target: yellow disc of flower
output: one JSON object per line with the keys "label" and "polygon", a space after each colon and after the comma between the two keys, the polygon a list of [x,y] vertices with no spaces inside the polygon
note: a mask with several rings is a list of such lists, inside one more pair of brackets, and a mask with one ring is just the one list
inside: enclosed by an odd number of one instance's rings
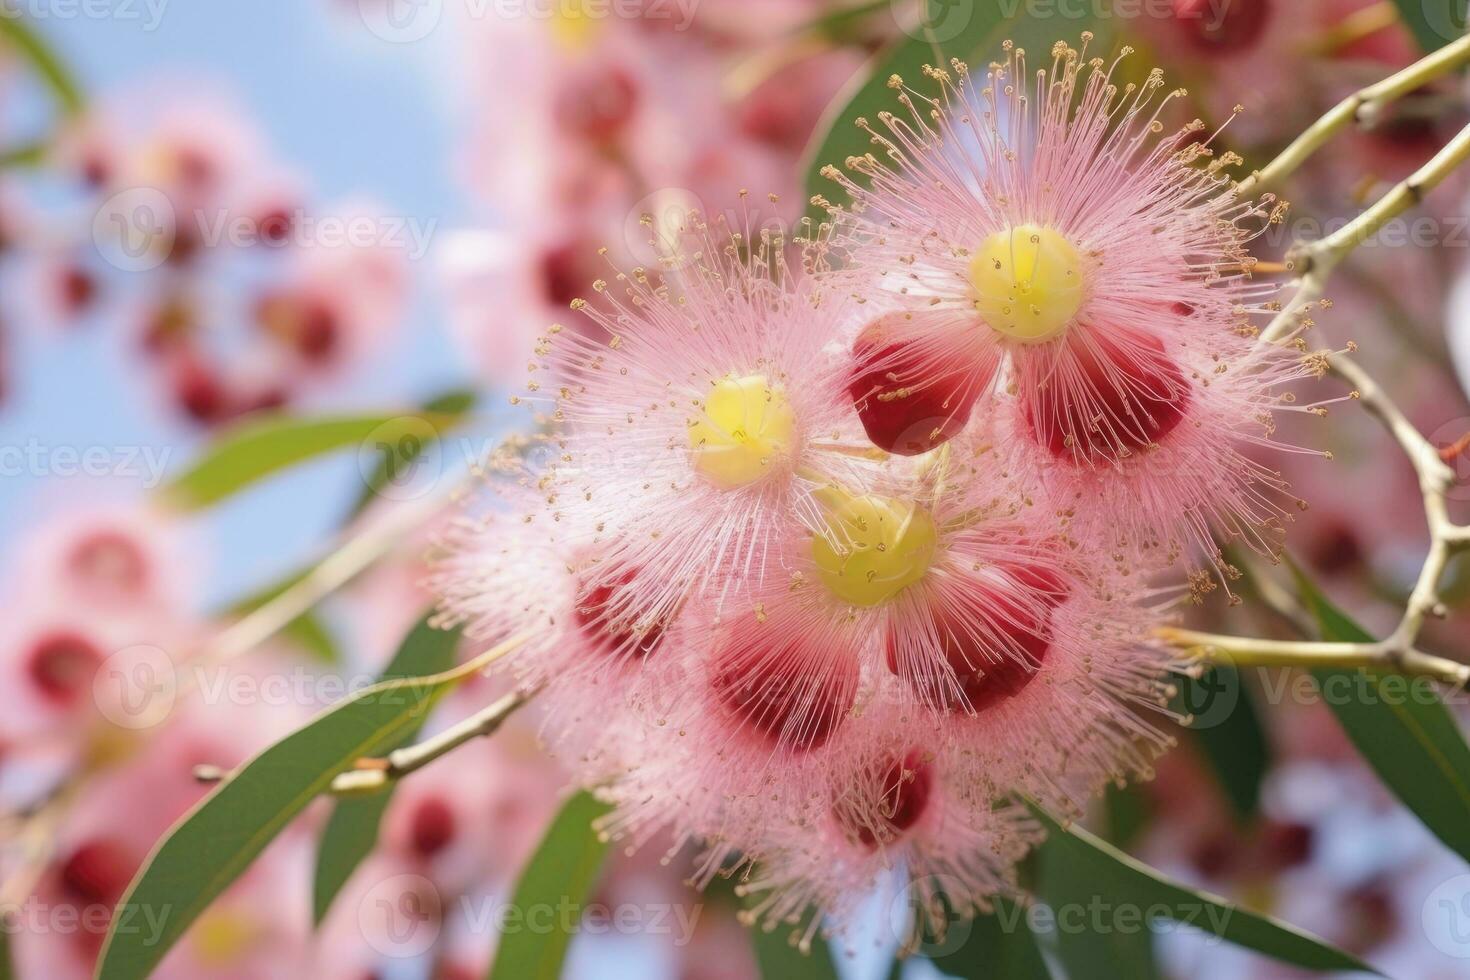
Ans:
{"label": "yellow disc of flower", "polygon": [[971,261],[969,273],[975,297],[975,309],[992,329],[1011,339],[1027,343],[1041,343],[1063,334],[1079,310],[1083,299],[1083,259],[1076,247],[1057,231],[1034,224],[1022,224],[990,236],[978,248]]}
{"label": "yellow disc of flower", "polygon": [[812,553],[821,581],[836,597],[854,605],[868,607],[881,604],[924,577],[934,558],[938,538],[936,525],[927,510],[910,503],[872,495],[851,496],[838,492],[836,501],[828,507],[826,528],[813,538]]}
{"label": "yellow disc of flower", "polygon": [[705,401],[701,415],[691,420],[689,427],[689,442],[696,470],[713,484],[724,489],[733,489],[749,485],[765,477],[782,458],[789,455],[796,437],[796,418],[788,400],[780,389],[772,386],[763,374],[727,378],[714,385]]}

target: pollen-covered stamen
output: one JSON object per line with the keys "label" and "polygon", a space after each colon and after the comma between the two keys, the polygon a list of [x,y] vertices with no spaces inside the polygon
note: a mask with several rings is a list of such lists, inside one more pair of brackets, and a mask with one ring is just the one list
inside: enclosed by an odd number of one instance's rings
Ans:
{"label": "pollen-covered stamen", "polygon": [[754,630],[732,630],[724,647],[716,654],[713,688],[717,696],[742,727],[783,748],[798,752],[816,749],[825,744],[848,717],[855,699],[858,679],[856,652],[843,648],[830,638],[798,635],[789,624],[766,623]]}
{"label": "pollen-covered stamen", "polygon": [[629,597],[633,594],[629,587],[637,577],[636,569],[626,568],[619,572],[606,573],[585,579],[578,587],[574,615],[577,627],[593,649],[602,654],[646,658],[658,648],[663,638],[664,621],[641,614],[630,605]]}
{"label": "pollen-covered stamen", "polygon": [[839,793],[833,807],[834,816],[848,838],[870,851],[892,843],[916,825],[928,810],[934,782],[934,774],[924,752],[915,749],[857,774],[854,785]]}
{"label": "pollen-covered stamen", "polygon": [[862,330],[853,346],[854,367],[848,390],[868,438],[882,450],[901,455],[916,455],[929,451],[962,431],[970,416],[987,373],[977,378],[972,364],[959,363],[945,370],[922,336],[907,336],[905,314],[895,314],[878,318]]}
{"label": "pollen-covered stamen", "polygon": [[690,420],[688,436],[695,469],[711,483],[723,489],[735,489],[755,483],[778,469],[783,460],[788,459],[796,442],[797,428],[795,414],[783,390],[771,383],[765,375],[753,374],[739,377],[729,376],[715,383],[705,400],[698,415]]}
{"label": "pollen-covered stamen", "polygon": [[1041,343],[1062,335],[1075,318],[1084,298],[1084,260],[1076,246],[1056,230],[1030,223],[1015,226],[989,236],[976,250],[970,262],[969,276],[974,295],[974,306],[987,325],[1006,338],[1025,343]]}
{"label": "pollen-covered stamen", "polygon": [[1214,0],[1172,0],[1173,16],[1193,48],[1204,54],[1237,54],[1254,46],[1264,34],[1272,13],[1272,0],[1234,0],[1221,4]]}
{"label": "pollen-covered stamen", "polygon": [[936,710],[977,714],[1017,695],[1036,678],[1052,643],[1051,612],[1056,597],[1031,592],[1018,578],[1015,583],[977,585],[961,604],[934,602],[930,608],[937,648],[924,656],[904,655],[901,638],[891,629],[885,637],[885,658],[889,671],[904,679],[921,701]]}
{"label": "pollen-covered stamen", "polygon": [[821,581],[836,597],[855,606],[869,607],[881,604],[924,577],[935,557],[939,533],[930,512],[912,503],[874,495],[855,496],[831,489],[824,491],[826,510],[823,529],[813,537],[812,554]]}
{"label": "pollen-covered stamen", "polygon": [[1081,464],[1120,460],[1163,440],[1186,418],[1193,391],[1181,368],[1156,337],[1134,331],[1101,328],[1084,337],[1070,338],[1043,383],[1038,383],[1025,401],[1025,413],[1032,435],[1056,457]]}

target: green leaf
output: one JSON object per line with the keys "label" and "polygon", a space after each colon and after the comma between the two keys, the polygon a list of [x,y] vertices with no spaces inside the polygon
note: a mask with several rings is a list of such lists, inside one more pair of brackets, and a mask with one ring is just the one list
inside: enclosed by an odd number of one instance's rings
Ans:
{"label": "green leaf", "polygon": [[[1036,39],[1046,43],[1064,38],[1042,36],[1062,30],[1074,41],[1092,23],[1089,17],[1068,17],[1062,27],[1039,18],[1028,24],[1023,3],[999,3],[989,0],[917,0],[924,5],[923,26],[912,26],[909,33],[880,54],[869,72],[861,74],[837,99],[804,154],[803,187],[808,197],[819,193],[835,203],[846,203],[847,196],[840,186],[820,175],[826,165],[843,166],[848,157],[883,152],[872,144],[870,135],[855,123],[864,117],[877,127],[879,112],[901,110],[896,93],[889,86],[889,78],[896,74],[913,86],[923,81],[922,69],[925,64],[943,65],[949,57],[981,57],[993,46],[998,57],[1000,43],[1009,34],[1034,27]],[[827,219],[826,210],[811,204],[806,213],[817,224]]]}
{"label": "green leaf", "polygon": [[1198,680],[1181,675],[1177,679],[1179,691],[1174,707],[1180,712],[1194,716],[1194,723],[1187,728],[1188,735],[1210,766],[1237,820],[1247,822],[1256,812],[1263,781],[1271,763],[1270,745],[1254,704],[1253,696],[1233,666],[1215,665]]}
{"label": "green leaf", "polygon": [[99,958],[99,976],[112,980],[143,980],[207,907],[313,799],[327,789],[335,776],[352,768],[357,759],[384,751],[418,728],[441,697],[504,652],[498,647],[451,671],[426,677],[386,682],[362,690],[329,709],[301,729],[263,751],[230,776],[175,825],[153,851],[118,906],[111,922],[138,922],[145,913],[164,923],[157,936],[139,929],[110,930]]}
{"label": "green leaf", "polygon": [[19,927],[9,914],[6,914],[4,921],[0,923],[0,980],[15,980],[14,959],[12,949],[12,933]]}
{"label": "green leaf", "polygon": [[169,502],[180,509],[193,510],[216,504],[268,477],[305,461],[347,448],[357,448],[361,457],[373,462],[406,452],[405,447],[435,440],[458,421],[457,417],[434,413],[414,412],[397,415],[380,414],[303,419],[280,415],[260,421],[249,421],[221,437],[188,471],[163,488]]}
{"label": "green leaf", "polygon": [[[582,791],[571,798],[555,818],[519,880],[510,906],[523,920],[540,909],[582,908],[597,881],[609,844],[592,831],[592,823],[610,809]],[[571,935],[563,915],[549,916],[550,928],[528,928],[525,921],[504,930],[489,974],[490,980],[559,980]]]}
{"label": "green leaf", "polygon": [[[1445,844],[1470,861],[1470,748],[1456,720],[1429,681],[1362,670],[1323,670],[1311,671],[1322,694],[1355,747],[1402,802]],[[1374,638],[1336,607],[1300,570],[1293,567],[1304,602],[1317,620],[1324,641],[1372,642]]]}
{"label": "green leaf", "polygon": [[[313,894],[313,923],[318,926],[323,921],[334,899],[361,862],[376,846],[380,823],[395,788],[391,785],[383,792],[367,797],[338,799],[319,839]],[[452,667],[460,635],[459,630],[447,631],[432,628],[426,616],[409,633],[384,671],[380,682],[444,673]],[[416,727],[404,733],[396,744],[384,747],[383,751],[390,752],[413,741],[420,730]]]}
{"label": "green leaf", "polygon": [[[1147,922],[1165,919],[1195,928],[1289,964],[1313,970],[1376,972],[1353,956],[1285,922],[1248,911],[1217,896],[1184,887],[1076,826],[1064,830],[1052,817],[1033,805],[1032,810],[1049,832],[1040,850],[1040,892],[1055,914],[1061,955],[1073,980],[1088,976],[1151,976],[1152,966],[1140,960],[1138,948],[1121,940],[1149,934]],[[1114,964],[1106,957],[1117,955],[1130,956],[1130,966],[1099,975],[1095,967]]]}
{"label": "green leaf", "polygon": [[1395,0],[1402,20],[1412,33],[1425,52],[1432,52],[1463,35],[1466,30],[1466,0]]}
{"label": "green leaf", "polygon": [[[429,442],[408,440],[393,453],[379,458],[376,469],[366,482],[347,515],[348,522],[358,516],[379,497],[385,487],[389,485],[400,470],[413,464],[429,446]],[[452,420],[452,424],[458,424],[474,408],[478,395],[473,389],[462,388],[448,391],[425,402],[422,409],[431,416]]]}
{"label": "green leaf", "polygon": [[977,916],[970,923],[969,935],[960,948],[952,952],[929,955],[930,961],[946,975],[971,980],[988,977],[1003,978],[1007,980],[1051,980],[1051,973],[1043,957],[1035,936],[1030,930],[1024,907],[1007,899],[997,898],[995,913]]}
{"label": "green leaf", "polygon": [[1120,788],[1115,785],[1108,785],[1103,801],[1108,838],[1120,846],[1125,847],[1138,837],[1148,825],[1153,816],[1149,799],[1139,784],[1134,783]]}
{"label": "green leaf", "polygon": [[763,925],[750,926],[759,975],[767,980],[839,980],[829,944],[818,934],[811,938],[809,951],[804,953],[792,943],[792,930],[782,925],[768,931]]}
{"label": "green leaf", "polygon": [[0,7],[0,43],[6,43],[22,57],[47,85],[67,115],[76,115],[83,109],[84,101],[81,91],[62,61],[53,51],[49,44],[14,10]]}
{"label": "green leaf", "polygon": [[49,150],[49,142],[43,138],[19,144],[9,149],[0,150],[0,170],[15,168],[29,168],[38,166],[44,161]]}

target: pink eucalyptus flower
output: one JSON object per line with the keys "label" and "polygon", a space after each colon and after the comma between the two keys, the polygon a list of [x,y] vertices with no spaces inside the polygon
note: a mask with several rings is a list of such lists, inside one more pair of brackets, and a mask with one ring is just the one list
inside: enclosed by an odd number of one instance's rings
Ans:
{"label": "pink eucalyptus flower", "polygon": [[[1040,471],[1064,508],[1078,510],[1078,533],[1105,530],[1110,543],[1174,553],[1187,548],[1213,555],[1210,526],[1269,551],[1263,528],[1283,520],[1280,477],[1249,460],[1247,450],[1269,439],[1272,409],[1298,408],[1280,387],[1321,370],[1319,363],[1252,339],[1277,287],[1252,280],[1247,244],[1282,212],[1270,199],[1242,201],[1222,168],[1237,161],[1230,153],[1201,167],[1214,151],[1196,139],[1198,122],[1160,139],[1163,77],[1155,71],[1142,87],[1117,88],[1112,66],[1060,43],[1034,83],[1019,49],[975,80],[963,64],[927,71],[940,90],[934,99],[894,82],[909,117],[885,115],[873,138],[888,148],[890,163],[874,155],[848,161],[870,189],[833,167],[827,170],[855,199],[836,219],[852,253],[845,273],[876,311],[853,343],[853,399],[871,438],[889,452],[924,452],[960,431],[972,414],[998,419],[1004,439]],[[926,431],[923,441],[900,436]]]}

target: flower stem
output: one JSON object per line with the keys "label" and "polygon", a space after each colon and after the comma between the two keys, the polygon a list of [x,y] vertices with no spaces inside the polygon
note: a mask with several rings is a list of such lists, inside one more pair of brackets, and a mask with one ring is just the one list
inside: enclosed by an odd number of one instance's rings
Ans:
{"label": "flower stem", "polygon": [[1421,652],[1411,647],[1401,647],[1390,641],[1364,643],[1289,641],[1228,636],[1164,627],[1154,633],[1158,638],[1203,660],[1228,662],[1239,667],[1277,667],[1369,669],[1430,678],[1459,689],[1470,683],[1470,666]]}
{"label": "flower stem", "polygon": [[1250,197],[1265,187],[1275,186],[1295,171],[1318,150],[1349,125],[1358,124],[1371,127],[1378,121],[1386,107],[1409,93],[1470,63],[1470,35],[1458,39],[1397,73],[1346,98],[1305,131],[1264,168],[1240,183],[1241,197]]}

